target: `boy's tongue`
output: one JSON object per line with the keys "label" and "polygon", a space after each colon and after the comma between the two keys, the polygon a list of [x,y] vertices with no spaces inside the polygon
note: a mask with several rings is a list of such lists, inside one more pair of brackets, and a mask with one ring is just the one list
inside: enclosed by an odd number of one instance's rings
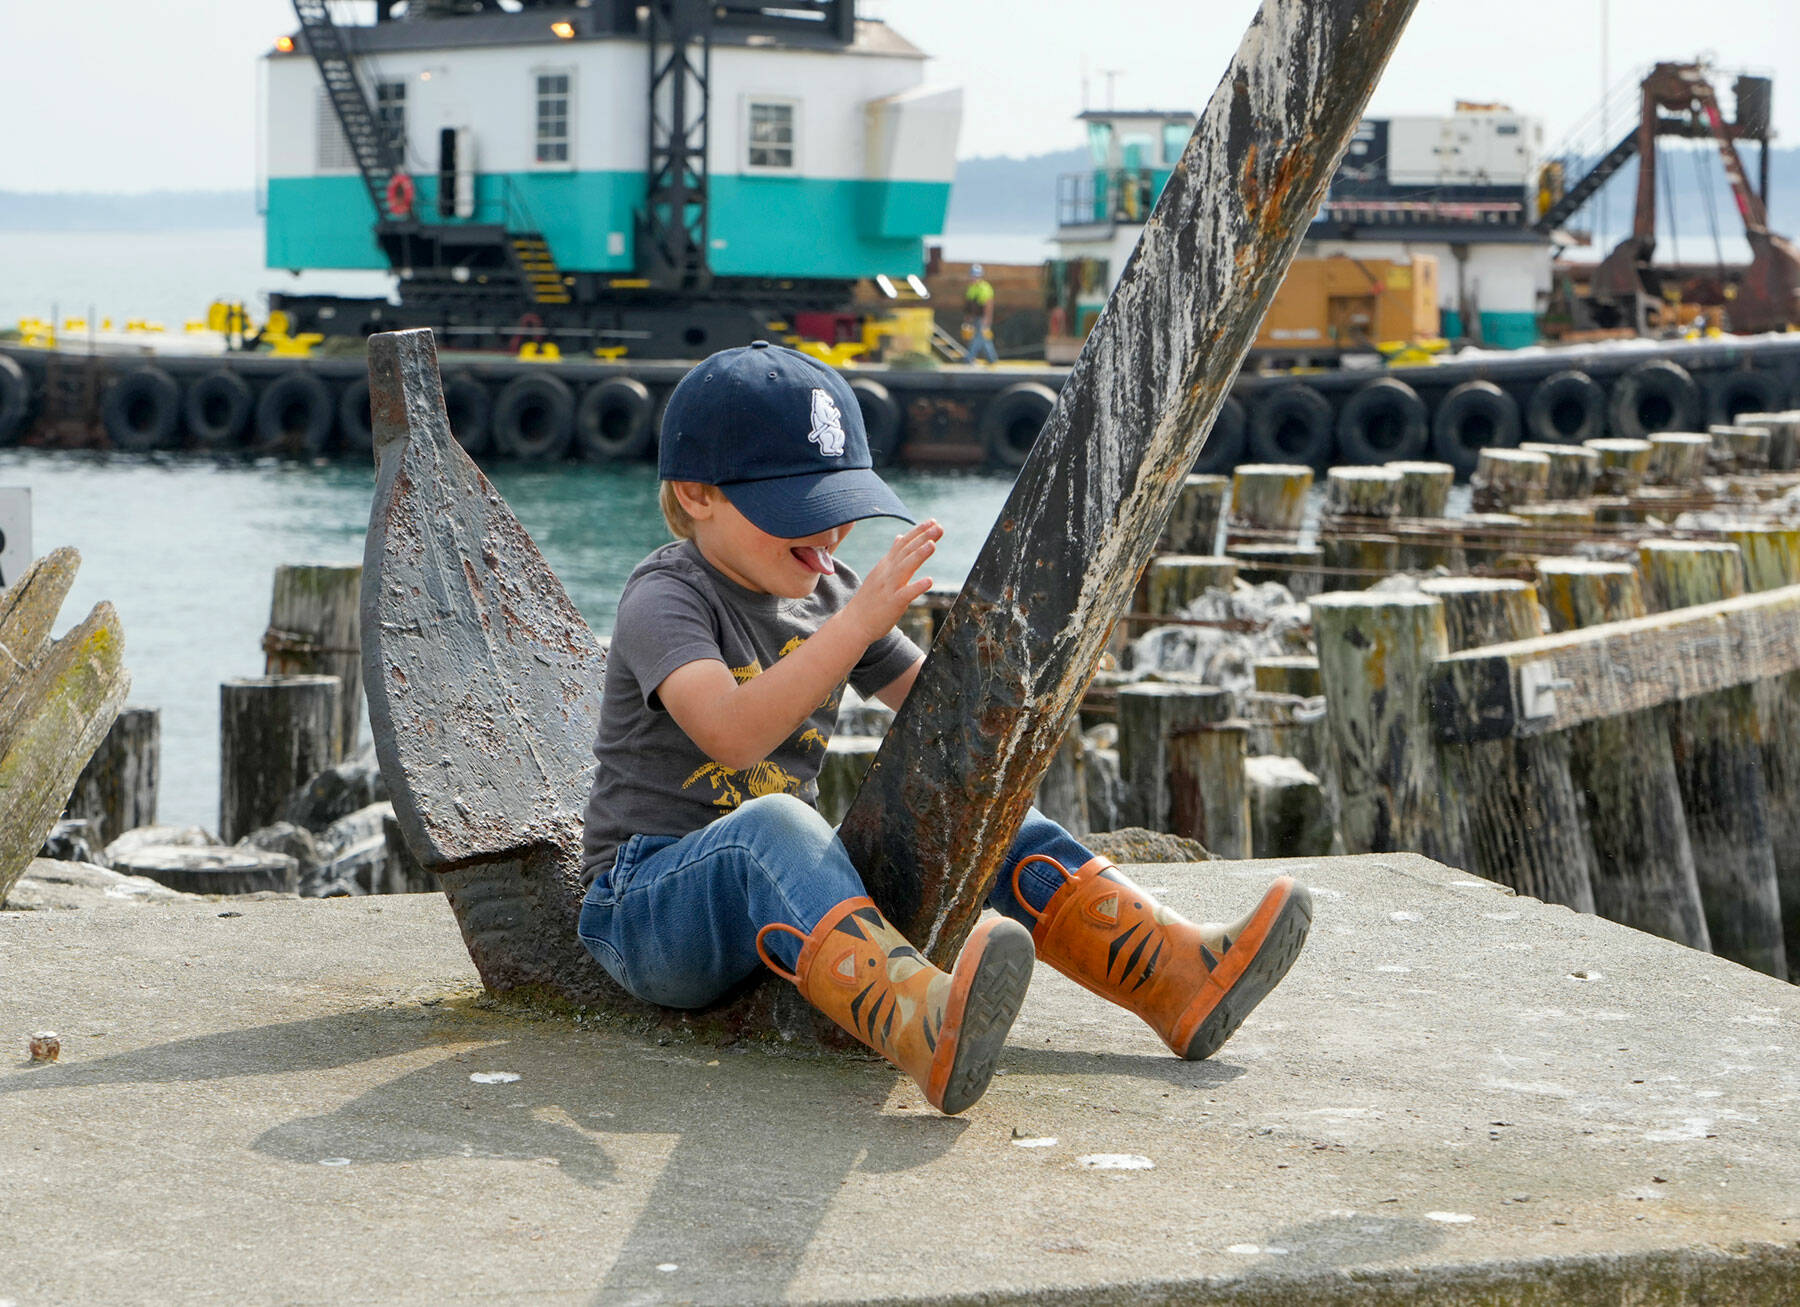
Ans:
{"label": "boy's tongue", "polygon": [[822,575],[831,575],[835,571],[830,552],[822,547],[792,547],[791,552],[804,566]]}

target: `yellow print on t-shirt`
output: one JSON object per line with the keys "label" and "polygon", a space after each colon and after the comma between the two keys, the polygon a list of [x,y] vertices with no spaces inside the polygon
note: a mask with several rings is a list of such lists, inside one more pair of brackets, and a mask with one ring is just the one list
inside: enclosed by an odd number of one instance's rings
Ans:
{"label": "yellow print on t-shirt", "polygon": [[742,804],[746,797],[755,798],[773,794],[799,794],[802,787],[800,780],[776,764],[765,760],[745,769],[732,769],[710,761],[695,770],[683,783],[683,791],[703,783],[710,785],[712,792],[711,805],[733,810]]}

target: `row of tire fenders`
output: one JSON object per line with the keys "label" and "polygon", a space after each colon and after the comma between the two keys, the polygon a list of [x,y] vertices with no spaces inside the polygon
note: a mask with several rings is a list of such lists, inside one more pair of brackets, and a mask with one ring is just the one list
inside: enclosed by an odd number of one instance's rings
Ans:
{"label": "row of tire fenders", "polygon": [[[1297,380],[1253,387],[1225,399],[1194,470],[1224,471],[1244,461],[1372,464],[1430,456],[1469,473],[1483,448],[1514,446],[1522,439],[1574,444],[1604,434],[1640,436],[1654,430],[1690,430],[1743,413],[1787,406],[1779,375],[1740,368],[1708,375],[1705,387],[1673,360],[1651,358],[1617,376],[1609,392],[1588,373],[1573,369],[1505,385],[1470,379],[1447,389],[1432,408],[1410,383],[1394,375],[1372,376],[1334,408],[1328,395]],[[101,419],[112,445],[131,452],[177,448],[315,457],[334,452],[367,452],[372,446],[367,380],[361,376],[336,386],[308,368],[282,372],[257,389],[240,372],[222,365],[183,384],[159,365],[142,363],[111,378],[101,398]],[[575,455],[598,462],[642,459],[655,447],[660,401],[641,380],[618,374],[578,388],[550,372],[530,372],[491,382],[452,367],[443,378],[451,430],[470,454],[549,463]],[[990,464],[1020,467],[1057,400],[1052,387],[1021,380],[981,402],[973,434]],[[876,464],[893,462],[909,434],[904,407],[888,387],[871,377],[852,380]],[[0,444],[18,439],[30,406],[30,381],[15,361],[0,355]]]}

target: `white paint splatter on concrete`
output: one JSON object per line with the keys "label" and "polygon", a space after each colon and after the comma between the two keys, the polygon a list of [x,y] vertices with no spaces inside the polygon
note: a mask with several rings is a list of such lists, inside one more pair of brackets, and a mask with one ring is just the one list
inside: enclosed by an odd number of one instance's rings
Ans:
{"label": "white paint splatter on concrete", "polygon": [[478,1084],[501,1084],[515,1082],[522,1077],[517,1073],[501,1071],[499,1072],[481,1072],[471,1073],[470,1080]]}
{"label": "white paint splatter on concrete", "polygon": [[1057,1137],[1024,1137],[1012,1139],[1013,1145],[1024,1148],[1039,1148],[1055,1146],[1058,1142]]}
{"label": "white paint splatter on concrete", "polygon": [[1108,1170],[1147,1170],[1155,1168],[1152,1160],[1141,1155],[1108,1153],[1083,1155],[1076,1159],[1076,1164],[1085,1169]]}
{"label": "white paint splatter on concrete", "polygon": [[329,1157],[319,1159],[319,1165],[338,1167],[351,1165],[351,1159],[344,1157]]}
{"label": "white paint splatter on concrete", "polygon": [[1419,913],[1408,911],[1397,911],[1389,914],[1389,919],[1400,923],[1421,921],[1422,917]]}
{"label": "white paint splatter on concrete", "polygon": [[1475,1218],[1470,1214],[1445,1211],[1436,1211],[1424,1213],[1426,1219],[1448,1224],[1460,1224],[1473,1222]]}

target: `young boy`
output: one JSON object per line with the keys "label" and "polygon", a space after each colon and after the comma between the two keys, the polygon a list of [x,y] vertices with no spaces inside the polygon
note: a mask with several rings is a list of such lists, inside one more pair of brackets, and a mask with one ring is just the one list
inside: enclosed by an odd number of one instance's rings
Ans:
{"label": "young boy", "polygon": [[703,1008],[766,962],[834,1021],[908,1073],[941,1112],[960,1113],[985,1091],[1037,957],[1145,1019],[1179,1056],[1198,1059],[1213,1052],[1290,967],[1311,922],[1308,892],[1280,878],[1248,916],[1230,926],[1196,926],[1168,910],[1033,809],[1007,853],[990,905],[949,975],[928,964],[876,910],[832,827],[815,811],[816,781],[845,683],[898,709],[924,660],[895,624],[932,581],[917,575],[943,532],[932,520],[911,527],[861,581],[833,555],[858,519],[911,516],[873,470],[857,399],[838,373],[804,354],[758,342],[711,356],[683,378],[666,405],[659,458],[662,510],[676,541],[653,552],[631,575],[620,597],[595,749],[598,766],[584,821],[584,875],[589,884],[577,928],[584,946],[621,986],[644,1000],[674,1008]]}

